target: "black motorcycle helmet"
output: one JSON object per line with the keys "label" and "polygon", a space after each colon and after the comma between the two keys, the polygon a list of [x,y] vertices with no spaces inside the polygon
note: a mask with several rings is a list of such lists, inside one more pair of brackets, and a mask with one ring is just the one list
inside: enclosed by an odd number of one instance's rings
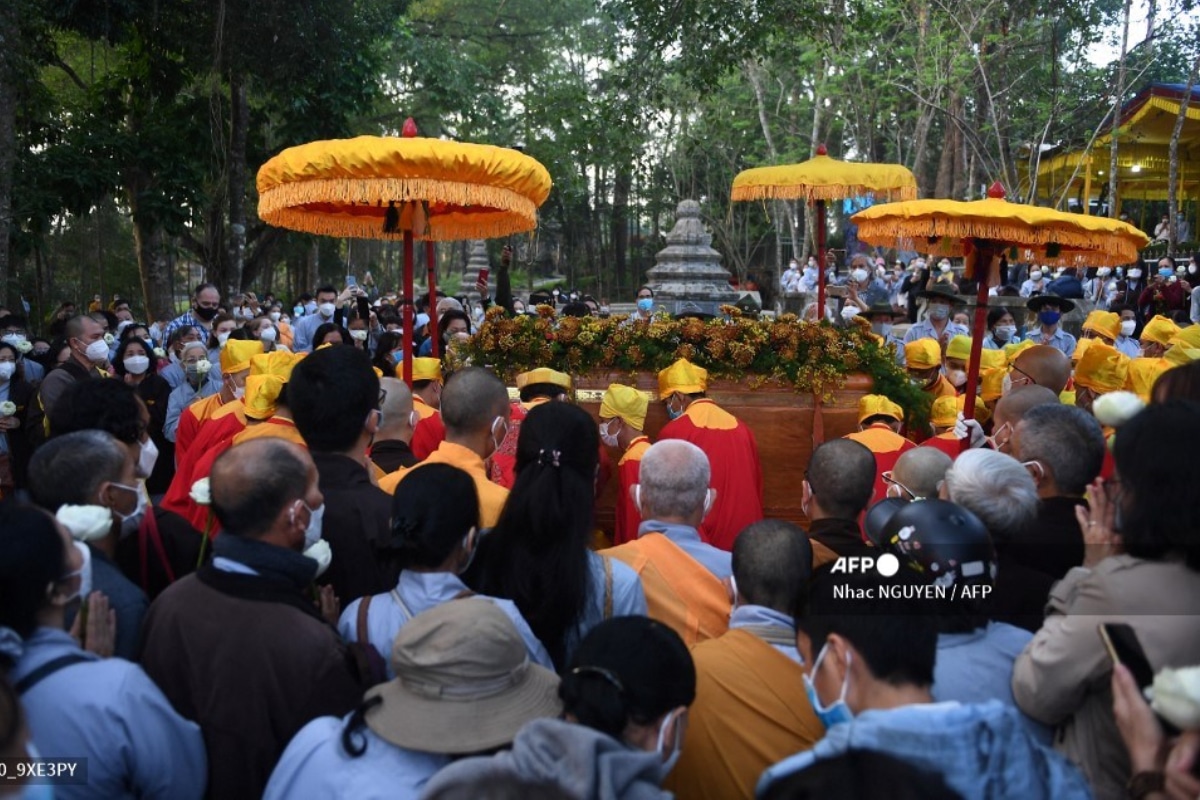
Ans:
{"label": "black motorcycle helmet", "polygon": [[883,528],[882,538],[877,545],[894,554],[905,564],[924,577],[929,583],[941,586],[994,585],[997,569],[996,553],[988,531],[982,521],[970,511],[951,502],[935,499],[910,502],[891,514]]}
{"label": "black motorcycle helmet", "polygon": [[884,541],[884,532],[888,523],[894,514],[909,504],[909,500],[892,497],[887,497],[871,506],[866,513],[863,527],[868,540],[877,547],[883,547]]}

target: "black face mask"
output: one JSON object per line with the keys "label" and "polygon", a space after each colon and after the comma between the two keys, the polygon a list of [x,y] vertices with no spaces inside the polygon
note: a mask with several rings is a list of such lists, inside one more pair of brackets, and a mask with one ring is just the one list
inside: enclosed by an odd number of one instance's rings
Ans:
{"label": "black face mask", "polygon": [[210,321],[218,314],[218,309],[212,308],[197,307],[193,310],[196,316],[205,321]]}

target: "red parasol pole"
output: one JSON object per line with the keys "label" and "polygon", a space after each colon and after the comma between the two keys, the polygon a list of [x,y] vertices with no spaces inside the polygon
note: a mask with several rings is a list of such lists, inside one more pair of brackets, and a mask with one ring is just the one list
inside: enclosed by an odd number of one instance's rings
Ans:
{"label": "red parasol pole", "polygon": [[[427,280],[428,292],[428,314],[432,322],[436,315],[436,283],[435,250],[434,241],[431,239],[426,241]],[[441,350],[440,336],[435,334],[431,336],[433,358],[440,358]]]}
{"label": "red parasol pole", "polygon": [[818,254],[818,294],[817,298],[818,310],[817,322],[825,319],[826,264],[826,209],[824,200],[816,200],[816,238]]}
{"label": "red parasol pole", "polygon": [[404,356],[403,379],[411,389],[413,382],[412,374],[413,368],[414,287],[413,282],[414,239],[413,232],[410,225],[403,230],[403,255],[404,259],[403,270],[403,352]]}
{"label": "red parasol pole", "polygon": [[[994,244],[989,241],[976,241],[976,259],[974,271],[978,283],[977,300],[973,325],[972,338],[963,413],[965,419],[974,419],[975,406],[981,362],[982,342],[985,334],[989,295],[989,282],[991,263],[995,256]],[[970,446],[970,436],[960,441],[961,450],[965,452]]]}

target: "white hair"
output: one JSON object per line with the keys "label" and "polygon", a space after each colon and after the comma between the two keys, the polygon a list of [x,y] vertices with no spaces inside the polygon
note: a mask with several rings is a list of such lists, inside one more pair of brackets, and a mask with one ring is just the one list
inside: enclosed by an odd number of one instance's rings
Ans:
{"label": "white hair", "polygon": [[975,513],[984,523],[994,539],[1002,540],[1011,536],[1034,519],[1037,512],[1038,496],[1035,482],[1024,466],[1013,457],[993,450],[983,448],[970,450],[959,455],[944,477],[950,500]]}
{"label": "white hair", "polygon": [[705,452],[692,443],[681,440],[663,440],[651,446],[640,460],[639,481],[641,488],[641,503],[643,511],[666,517],[688,517],[703,509],[711,475],[709,462]]}

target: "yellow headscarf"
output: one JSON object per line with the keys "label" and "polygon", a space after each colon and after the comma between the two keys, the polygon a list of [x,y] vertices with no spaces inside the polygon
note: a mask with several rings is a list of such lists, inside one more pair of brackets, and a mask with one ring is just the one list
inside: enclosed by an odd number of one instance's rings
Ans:
{"label": "yellow headscarf", "polygon": [[1122,389],[1127,383],[1130,359],[1113,348],[1099,340],[1091,340],[1091,344],[1080,359],[1076,367],[1074,378],[1076,384],[1090,389],[1097,393],[1102,394]]}
{"label": "yellow headscarf", "polygon": [[621,418],[625,423],[638,430],[644,430],[649,400],[646,394],[626,385],[614,383],[607,388],[602,398],[599,411],[599,415],[601,419]]}
{"label": "yellow headscarf", "polygon": [[263,354],[263,343],[258,340],[246,340],[228,339],[220,351],[220,366],[223,374],[233,374],[244,371],[251,367],[251,357]]}
{"label": "yellow headscarf", "polygon": [[707,371],[685,359],[679,359],[669,367],[659,372],[658,378],[660,399],[669,397],[672,393],[695,394],[705,392],[707,387]]}
{"label": "yellow headscarf", "polygon": [[913,369],[928,369],[940,366],[942,362],[940,345],[935,339],[924,338],[915,340],[904,345],[906,366]]}
{"label": "yellow headscarf", "polygon": [[884,395],[869,394],[860,398],[858,410],[858,421],[861,425],[864,420],[877,416],[887,416],[897,421],[903,421],[904,415],[903,409],[897,404]]}

